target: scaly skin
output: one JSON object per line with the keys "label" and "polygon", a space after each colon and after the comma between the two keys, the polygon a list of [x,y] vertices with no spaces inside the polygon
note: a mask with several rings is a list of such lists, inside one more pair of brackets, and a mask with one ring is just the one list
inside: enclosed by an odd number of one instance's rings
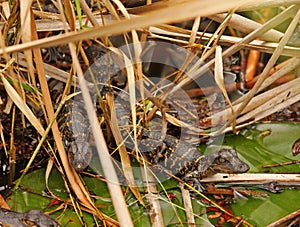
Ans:
{"label": "scaly skin", "polygon": [[[152,131],[147,129],[143,129],[143,135],[139,145],[139,150],[146,156],[153,165],[159,165],[180,176],[188,176],[192,178],[200,178],[217,173],[242,173],[248,171],[249,166],[238,158],[236,150],[228,149],[222,149],[205,156],[201,155],[195,146],[179,140],[175,136],[167,135],[162,139],[160,133],[156,134]],[[59,125],[65,146],[68,151],[71,164],[77,171],[81,171],[87,167],[91,161],[92,155],[91,147],[94,143],[90,132],[90,128],[85,109],[82,100],[68,100],[58,118]],[[125,141],[125,145],[131,150],[135,147],[132,140],[133,136],[130,131],[132,123],[130,119],[131,112],[128,93],[123,92],[115,93],[115,111],[122,136]],[[105,61],[105,59],[99,59],[102,61],[95,61],[91,70],[95,77],[100,82],[99,89],[103,97],[105,97],[107,87],[102,86],[115,78],[122,77],[115,64],[111,61]],[[108,80],[108,75],[105,70],[109,63],[109,71],[112,76]],[[146,135],[151,133],[152,136]]]}
{"label": "scaly skin", "polygon": [[200,154],[196,147],[186,142],[180,141],[173,136],[168,135],[161,141],[150,139],[142,139],[138,149],[150,158],[150,162],[154,165],[159,165],[174,174],[174,175],[181,176],[188,178],[195,178],[200,179],[218,173],[243,173],[249,171],[249,166],[238,157],[237,152],[233,149],[220,149],[219,151],[215,151],[206,156]]}
{"label": "scaly skin", "polygon": [[2,208],[0,208],[0,226],[13,226],[17,227],[36,226],[49,226],[58,227],[59,225],[57,221],[51,217],[42,213],[41,211],[37,210],[30,210],[24,213],[21,213],[9,210]]}
{"label": "scaly skin", "polygon": [[[162,135],[158,132],[153,133],[145,129],[141,140],[138,146],[140,150],[154,166],[158,165],[170,171],[175,175],[181,176],[187,178],[195,178],[200,179],[216,173],[243,173],[249,171],[249,166],[241,160],[239,158],[236,151],[232,149],[223,149],[213,152],[206,156],[201,155],[194,145],[178,140],[175,136],[167,135],[161,140]],[[68,151],[71,164],[77,171],[81,171],[87,167],[91,161],[92,155],[91,147],[95,144],[91,136],[89,124],[84,107],[82,102],[70,100],[66,104],[58,120],[65,146]],[[127,97],[122,97],[115,104],[117,116],[122,135],[125,140],[126,147],[130,149],[134,148],[133,143],[131,139],[133,135],[129,136],[130,130],[130,114],[128,102],[124,99]]]}
{"label": "scaly skin", "polygon": [[62,136],[63,142],[69,158],[71,164],[76,170],[80,172],[84,170],[90,163],[92,158],[92,151],[90,146],[92,142],[88,118],[82,102],[72,100],[68,100],[65,104],[64,108],[62,109],[61,113],[58,117],[58,123]]}

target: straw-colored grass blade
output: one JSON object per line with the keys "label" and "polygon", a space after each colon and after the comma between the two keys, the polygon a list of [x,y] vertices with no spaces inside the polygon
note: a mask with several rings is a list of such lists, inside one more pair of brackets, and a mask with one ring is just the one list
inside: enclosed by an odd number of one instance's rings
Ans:
{"label": "straw-colored grass blade", "polygon": [[127,182],[129,186],[129,187],[135,196],[144,207],[145,205],[136,185],[135,180],[133,174],[133,170],[131,164],[130,158],[125,147],[121,133],[119,129],[119,127],[116,114],[116,110],[114,104],[113,97],[107,95],[108,106],[109,106],[111,114],[110,123],[111,129],[113,133],[117,143],[122,164],[122,168]]}
{"label": "straw-colored grass blade", "polygon": [[43,135],[45,131],[39,120],[38,120],[34,114],[31,110],[26,103],[26,101],[21,98],[17,92],[6,79],[2,72],[1,74],[0,72],[0,76],[8,95],[13,101],[16,105],[26,117],[33,126],[39,133],[39,134]]}

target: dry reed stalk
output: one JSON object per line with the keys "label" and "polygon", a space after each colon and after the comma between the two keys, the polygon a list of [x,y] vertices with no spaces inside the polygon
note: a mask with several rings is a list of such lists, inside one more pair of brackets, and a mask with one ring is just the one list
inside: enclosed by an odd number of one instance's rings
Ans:
{"label": "dry reed stalk", "polygon": [[[299,63],[299,59],[293,59],[292,64],[280,70],[267,80],[268,73],[275,63],[279,55],[283,55],[299,57],[299,47],[287,47],[286,44],[300,16],[300,12],[295,6],[291,6],[278,16],[261,26],[248,19],[242,19],[246,22],[242,28],[237,23],[242,17],[233,14],[231,20],[224,21],[224,15],[211,16],[216,20],[228,23],[237,29],[249,33],[245,38],[230,37],[222,35],[224,27],[218,27],[218,37],[211,34],[196,32],[200,22],[200,16],[206,16],[224,12],[233,8],[242,10],[273,5],[299,3],[299,0],[268,0],[258,5],[258,1],[229,1],[215,0],[213,8],[210,0],[199,1],[185,0],[179,0],[172,2],[160,2],[131,11],[135,16],[128,13],[119,0],[113,0],[125,18],[120,16],[109,1],[103,1],[111,14],[105,17],[104,23],[102,23],[103,16],[95,16],[87,6],[85,1],[80,0],[81,7],[87,16],[84,22],[91,21],[86,25],[93,26],[89,29],[78,31],[79,23],[76,18],[70,1],[64,0],[65,5],[66,19],[60,14],[56,15],[37,12],[41,17],[56,19],[49,28],[49,21],[45,20],[39,21],[38,31],[49,31],[66,30],[64,35],[40,39],[35,36],[33,41],[31,35],[36,32],[34,20],[27,15],[31,6],[31,1],[21,3],[21,25],[23,43],[8,47],[1,46],[0,54],[24,51],[23,60],[19,58],[18,63],[27,67],[30,77],[35,85],[32,50],[34,50],[34,58],[39,65],[36,69],[41,83],[49,119],[54,115],[46,80],[42,78],[46,73],[52,77],[66,82],[68,74],[43,63],[38,48],[47,47],[63,44],[69,44],[74,65],[78,77],[73,79],[74,83],[79,83],[88,109],[88,114],[95,137],[100,138],[102,142],[96,146],[107,178],[117,182],[118,180],[111,162],[102,132],[96,123],[97,119],[83,76],[76,54],[75,42],[87,39],[100,37],[107,41],[106,36],[130,31],[136,46],[135,59],[128,59],[124,55],[129,84],[130,100],[135,139],[137,135],[136,125],[135,92],[135,76],[142,78],[141,65],[137,64],[133,68],[132,63],[138,63],[140,55],[140,44],[135,29],[146,32],[152,37],[164,39],[174,42],[185,43],[191,46],[195,45],[197,39],[210,40],[212,44],[207,47],[207,54],[201,60],[211,55],[216,50],[218,54],[216,63],[217,81],[225,96],[226,92],[222,72],[222,58],[220,54],[220,48],[216,47],[217,41],[230,45],[235,44],[223,53],[224,58],[243,48],[256,49],[274,54],[252,89],[238,101],[215,117],[221,116],[227,118],[225,131],[231,130],[230,123],[237,121],[237,129],[254,122],[279,109],[300,100],[300,95],[297,89],[300,85],[298,79],[292,81],[259,95],[257,93],[283,75],[285,71],[294,69]],[[70,169],[61,141],[56,123],[54,123],[53,131],[68,177],[77,195],[83,204],[90,208],[91,212],[97,213],[97,209],[91,200],[89,194],[84,188],[76,173]],[[120,186],[107,182],[116,212],[122,226],[133,226]],[[5,79],[3,74],[0,75],[10,96],[15,103],[24,113],[40,134],[44,134],[44,129],[37,121],[25,102]],[[190,31],[163,24],[171,22],[181,21],[195,17],[194,26]],[[153,220],[152,224],[159,226],[163,224],[162,217],[158,201],[155,197],[148,200],[157,216]],[[273,27],[294,14],[296,15],[285,34],[272,30]],[[171,116],[165,115],[168,121],[183,127],[183,123]],[[266,43],[262,41],[254,41],[254,38],[260,36],[276,43]],[[122,156],[123,164],[129,164],[128,157]],[[143,203],[142,199],[137,190],[133,189],[138,199]],[[216,61],[212,60],[205,65],[205,67],[212,66]],[[133,178],[132,172],[129,171],[128,179],[132,182]],[[178,86],[183,86],[189,80],[183,80]],[[167,38],[166,35],[179,36],[180,38]],[[118,131],[115,131],[116,137],[122,142]],[[204,71],[199,65],[193,70]],[[113,51],[118,52],[113,46],[109,48]],[[156,188],[152,188],[148,190],[155,192]],[[193,216],[188,219],[194,223]],[[194,129],[203,134],[203,130]],[[152,26],[149,30],[144,27]],[[184,127],[191,128],[188,124]],[[124,171],[128,170],[125,165]],[[272,108],[275,102],[276,107]]]}

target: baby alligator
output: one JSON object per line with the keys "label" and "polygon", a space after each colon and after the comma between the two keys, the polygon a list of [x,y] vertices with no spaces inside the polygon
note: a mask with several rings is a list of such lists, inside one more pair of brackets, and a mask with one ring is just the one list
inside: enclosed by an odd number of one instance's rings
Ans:
{"label": "baby alligator", "polygon": [[3,208],[0,208],[0,226],[4,226],[23,227],[30,227],[38,226],[42,227],[49,226],[56,227],[60,226],[56,220],[38,210],[30,210],[24,213],[14,212],[16,211],[7,210]]}
{"label": "baby alligator", "polygon": [[62,139],[69,158],[71,164],[76,170],[80,172],[84,170],[90,163],[92,158],[92,153],[91,146],[93,142],[91,138],[89,123],[86,112],[84,108],[84,104],[81,102],[72,100],[68,100],[65,104],[58,117],[58,124],[62,135]]}
{"label": "baby alligator", "polygon": [[216,173],[244,173],[249,170],[249,166],[238,157],[236,150],[224,148],[213,152],[205,156],[200,154],[196,147],[186,142],[178,140],[176,137],[170,135],[166,135],[162,141],[147,138],[140,141],[139,150],[143,152],[149,159],[151,163],[165,169],[173,174],[186,179],[201,179],[205,177],[210,176]]}
{"label": "baby alligator", "polygon": [[[153,166],[158,166],[167,170],[173,174],[185,178],[195,178],[200,179],[218,173],[243,173],[249,171],[249,166],[239,158],[236,151],[232,149],[223,149],[213,152],[206,156],[200,154],[195,146],[180,140],[173,136],[167,134],[162,140],[160,132],[155,132],[155,138],[151,137],[149,131],[144,130],[143,137],[139,143],[138,148]],[[61,115],[58,120],[66,148],[69,154],[69,158],[72,165],[77,171],[81,171],[87,167],[90,163],[92,156],[91,148],[94,142],[90,133],[90,129],[83,103],[79,101],[69,100],[66,104]],[[129,137],[128,129],[124,129],[125,125],[128,125],[129,118],[123,115],[123,122],[121,126],[121,132],[124,138],[128,137],[125,143],[128,147],[133,147]],[[118,113],[123,114],[121,110]]]}
{"label": "baby alligator", "polygon": [[[248,171],[249,166],[238,158],[237,151],[230,149],[223,149],[213,152],[205,157],[201,155],[194,145],[178,140],[176,137],[169,135],[162,137],[159,133],[155,133],[154,138],[147,134],[147,129],[143,129],[142,138],[138,146],[140,151],[142,152],[152,165],[158,165],[170,171],[175,175],[193,178],[200,178],[217,173],[242,173]],[[58,121],[64,143],[69,155],[70,162],[77,171],[81,171],[89,165],[92,158],[91,146],[93,146],[93,139],[90,133],[90,129],[86,111],[81,99],[67,101],[58,118]],[[130,141],[133,136],[130,132],[129,125],[133,125],[130,119],[130,111],[129,96],[123,91],[116,95],[115,106],[115,111],[120,129],[122,135],[125,141],[125,145],[131,150],[134,141]],[[99,64],[93,71],[97,76],[99,84],[107,84],[108,80],[108,76],[105,72],[107,61],[97,61]],[[109,67],[110,75],[118,75],[120,70],[113,63]],[[98,89],[104,97],[107,92],[107,88],[103,87]]]}

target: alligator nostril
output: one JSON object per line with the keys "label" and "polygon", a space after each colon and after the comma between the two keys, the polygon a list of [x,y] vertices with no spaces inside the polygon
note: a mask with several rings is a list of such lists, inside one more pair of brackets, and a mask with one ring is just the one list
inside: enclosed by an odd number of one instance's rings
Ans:
{"label": "alligator nostril", "polygon": [[248,171],[250,167],[246,164],[241,164],[239,167],[239,168],[241,171],[242,172],[247,172]]}

